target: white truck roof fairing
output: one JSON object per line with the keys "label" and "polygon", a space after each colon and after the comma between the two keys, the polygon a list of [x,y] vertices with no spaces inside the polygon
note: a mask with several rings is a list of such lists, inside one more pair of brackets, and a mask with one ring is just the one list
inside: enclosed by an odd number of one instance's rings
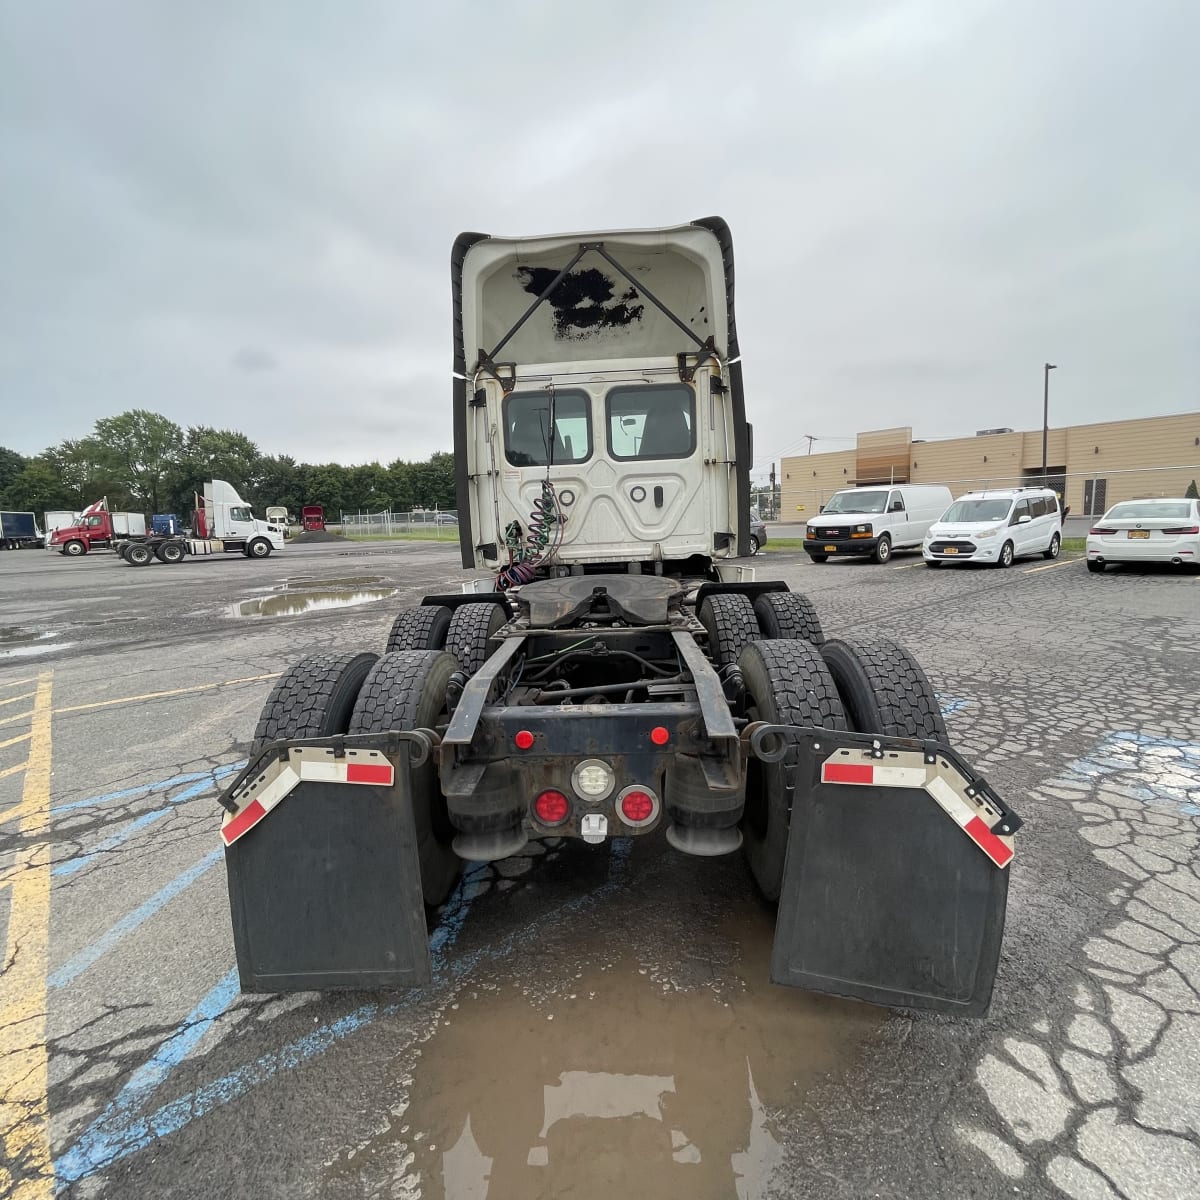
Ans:
{"label": "white truck roof fairing", "polygon": [[[467,406],[482,404],[481,387],[499,388],[505,397],[520,386],[572,386],[572,379],[615,380],[614,372],[628,372],[630,384],[642,377],[692,385],[701,371],[717,375],[714,392],[726,391],[729,434],[718,455],[728,468],[727,499],[714,501],[713,528],[704,536],[712,553],[712,533],[727,529],[725,554],[749,552],[749,442],[733,304],[733,251],[726,222],[715,217],[666,228],[518,237],[464,233],[455,241],[451,261],[454,317],[454,413],[460,545],[464,567],[482,565],[484,546],[494,546],[502,502],[494,515],[471,514],[472,505],[494,508],[471,483],[485,467]],[[609,521],[603,496],[596,496],[600,508],[588,517],[594,529]],[[690,549],[676,537],[676,551],[696,554],[698,529],[692,529]],[[646,529],[625,543],[635,559],[637,538],[657,538]],[[678,477],[685,492],[700,484],[685,472]],[[616,526],[606,544],[616,553]],[[599,468],[591,482],[598,487],[605,470]]]}

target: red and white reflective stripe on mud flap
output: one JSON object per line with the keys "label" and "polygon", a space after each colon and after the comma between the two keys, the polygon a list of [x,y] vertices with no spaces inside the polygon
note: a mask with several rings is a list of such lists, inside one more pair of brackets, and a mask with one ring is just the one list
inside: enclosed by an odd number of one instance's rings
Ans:
{"label": "red and white reflective stripe on mud flap", "polygon": [[923,788],[998,867],[1006,867],[1015,854],[1008,841],[994,833],[968,799],[960,795],[949,781],[937,774],[935,766],[899,766],[882,764],[876,761],[853,761],[837,754],[822,764],[821,782],[866,786],[885,786],[909,788]]}
{"label": "red and white reflective stripe on mud flap", "polygon": [[220,831],[222,840],[226,846],[230,846],[263,819],[300,781],[300,777],[290,764],[284,766],[277,777],[269,783],[244,807],[236,814],[225,814]]}
{"label": "red and white reflective stripe on mud flap", "polygon": [[316,782],[335,782],[381,786],[391,786],[394,781],[394,769],[390,762],[314,761],[301,759],[300,764],[300,780]]}
{"label": "red and white reflective stripe on mud flap", "polygon": [[302,781],[341,783],[390,787],[394,782],[394,767],[387,761],[356,762],[343,760],[333,761],[302,759],[294,760],[282,767],[278,776],[273,779],[236,814],[227,814],[223,820],[220,833],[225,846],[231,845],[253,828]]}
{"label": "red and white reflective stripe on mud flap", "polygon": [[925,788],[928,774],[924,766],[908,767],[879,764],[872,762],[852,762],[836,756],[822,764],[822,782],[895,787]]}
{"label": "red and white reflective stripe on mud flap", "polygon": [[1011,847],[1001,838],[993,833],[968,801],[959,795],[948,781],[939,776],[935,776],[926,783],[926,790],[998,867],[1006,867],[1014,854]]}

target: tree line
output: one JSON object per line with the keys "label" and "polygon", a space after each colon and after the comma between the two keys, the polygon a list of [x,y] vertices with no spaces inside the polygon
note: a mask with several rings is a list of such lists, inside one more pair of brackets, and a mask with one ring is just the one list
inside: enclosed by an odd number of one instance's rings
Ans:
{"label": "tree line", "polygon": [[286,506],[293,515],[305,504],[320,504],[332,515],[345,511],[406,511],[416,508],[454,508],[454,456],[440,451],[421,463],[398,459],[385,466],[377,462],[356,466],[302,463],[288,455],[264,455],[250,439],[239,432],[202,426],[182,427],[160,414],[142,409],[97,420],[90,436],[68,439],[30,458],[0,446],[0,508],[12,511],[80,510],[105,495],[112,510],[191,514],[194,494],[207,479],[226,479],[260,514],[267,505]]}

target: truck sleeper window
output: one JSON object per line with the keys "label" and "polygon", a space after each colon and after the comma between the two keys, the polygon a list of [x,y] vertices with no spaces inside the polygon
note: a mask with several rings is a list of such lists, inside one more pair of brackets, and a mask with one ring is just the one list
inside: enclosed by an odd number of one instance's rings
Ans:
{"label": "truck sleeper window", "polygon": [[634,386],[613,388],[607,395],[608,450],[613,458],[623,460],[640,460],[688,457],[696,447],[694,393],[689,386],[678,384],[654,386]]}
{"label": "truck sleeper window", "polygon": [[555,391],[553,399],[554,415],[554,438],[552,447],[549,434],[551,398],[548,388],[536,391],[511,393],[504,401],[503,412],[505,454],[509,463],[515,466],[544,466],[550,463],[553,449],[553,464],[583,462],[591,456],[591,428],[588,395],[581,390]]}

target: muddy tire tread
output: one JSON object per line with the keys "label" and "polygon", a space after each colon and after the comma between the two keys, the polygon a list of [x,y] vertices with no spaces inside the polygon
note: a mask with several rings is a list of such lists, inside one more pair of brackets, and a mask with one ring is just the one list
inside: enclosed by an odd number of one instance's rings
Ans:
{"label": "muddy tire tread", "polygon": [[823,652],[834,676],[842,681],[849,666],[847,658],[852,657],[869,688],[876,711],[864,720],[861,711],[864,706],[847,693],[844,683],[842,697],[847,713],[861,712],[857,725],[872,725],[874,728],[859,728],[859,732],[945,741],[947,737],[946,728],[934,690],[923,670],[905,647],[889,639],[846,638],[826,643]]}
{"label": "muddy tire tread", "polygon": [[753,605],[747,596],[737,593],[719,593],[705,597],[699,611],[699,618],[708,633],[710,657],[720,666],[737,662],[746,646],[760,639],[761,633]]}
{"label": "muddy tire tread", "polygon": [[445,646],[448,629],[452,615],[447,607],[435,605],[426,605],[400,610],[393,623],[386,643],[385,654],[417,650],[440,650]]}
{"label": "muddy tire tread", "polygon": [[329,736],[347,731],[355,700],[364,680],[377,659],[374,653],[341,652],[316,655],[302,659],[284,672],[268,696],[255,730],[251,750],[252,754],[271,742],[286,738],[307,738]]}

